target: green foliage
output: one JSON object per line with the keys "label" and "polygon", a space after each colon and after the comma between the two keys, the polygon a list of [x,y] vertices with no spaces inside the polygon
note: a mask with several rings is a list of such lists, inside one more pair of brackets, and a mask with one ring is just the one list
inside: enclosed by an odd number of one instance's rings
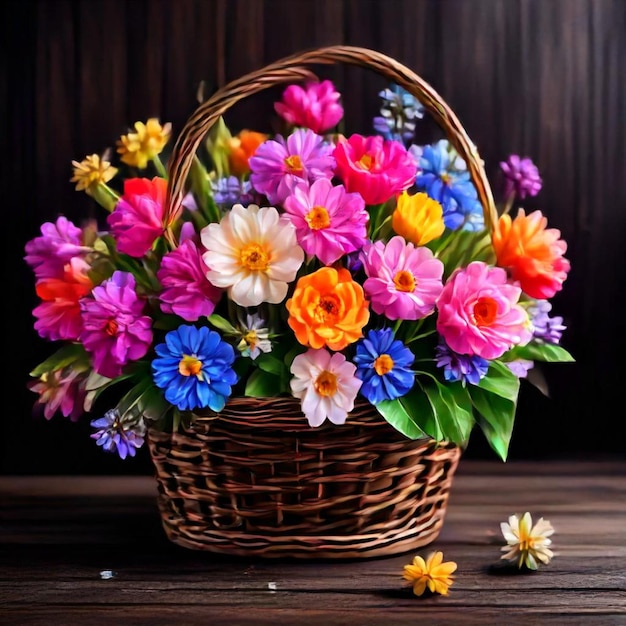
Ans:
{"label": "green foliage", "polygon": [[518,346],[507,352],[505,356],[507,361],[511,360],[520,359],[548,362],[575,362],[574,357],[566,350],[559,345],[536,339],[523,346]]}

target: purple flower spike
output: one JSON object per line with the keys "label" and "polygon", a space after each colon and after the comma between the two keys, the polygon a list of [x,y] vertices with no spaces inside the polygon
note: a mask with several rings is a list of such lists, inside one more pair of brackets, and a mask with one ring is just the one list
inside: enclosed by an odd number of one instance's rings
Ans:
{"label": "purple flower spike", "polygon": [[507,197],[514,192],[521,199],[530,196],[536,196],[542,188],[542,181],[537,168],[530,158],[522,158],[517,155],[510,155],[507,160],[500,163],[501,168],[504,173],[506,179],[505,188],[505,194]]}

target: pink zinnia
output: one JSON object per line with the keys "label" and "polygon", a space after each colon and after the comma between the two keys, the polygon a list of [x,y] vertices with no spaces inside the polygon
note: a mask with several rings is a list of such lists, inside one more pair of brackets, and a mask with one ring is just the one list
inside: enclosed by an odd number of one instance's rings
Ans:
{"label": "pink zinnia", "polygon": [[135,277],[129,272],[115,271],[109,279],[93,289],[93,298],[85,298],[81,300],[81,311],[83,322],[83,330],[80,339],[86,349],[92,355],[96,372],[105,377],[114,378],[120,375],[125,364],[143,357],[147,353],[152,341],[151,318],[142,314],[145,302],[137,296],[135,289]]}
{"label": "pink zinnia", "polygon": [[332,82],[326,79],[320,82],[308,82],[304,88],[298,85],[289,85],[283,93],[281,102],[277,102],[274,106],[277,113],[292,125],[305,127],[315,132],[320,133],[335,126],[343,117],[343,107],[339,104],[340,94],[335,88]]}
{"label": "pink zinnia", "polygon": [[460,354],[476,355],[486,359],[496,359],[515,345],[525,345],[532,337],[531,325],[527,313],[518,303],[522,290],[516,285],[507,283],[507,274],[504,269],[490,266],[482,262],[474,261],[465,268],[458,268],[447,281],[437,301],[438,312],[437,329],[451,350]]}
{"label": "pink zinnia", "polygon": [[382,241],[378,241],[364,249],[362,256],[365,271],[368,277],[363,284],[365,292],[371,300],[372,309],[377,313],[393,320],[416,320],[428,316],[434,311],[436,298],[440,295],[442,288],[443,263],[434,257],[431,251],[424,247],[416,247],[399,236],[395,236],[385,245]]}
{"label": "pink zinnia", "polygon": [[303,181],[311,183],[320,178],[332,178],[335,161],[332,155],[333,147],[320,136],[310,130],[297,129],[285,139],[280,135],[274,140],[267,140],[258,147],[255,153],[249,160],[251,184],[257,192],[265,195],[271,204],[281,204],[290,194],[295,186]]}
{"label": "pink zinnia", "polygon": [[28,386],[30,390],[40,395],[33,408],[36,413],[42,411],[45,418],[49,421],[58,411],[65,417],[69,417],[71,421],[77,421],[85,411],[86,390],[85,385],[87,374],[71,367],[67,367],[60,370],[53,371],[35,381],[31,382]]}
{"label": "pink zinnia", "polygon": [[334,186],[329,179],[321,178],[311,184],[303,183],[296,186],[284,204],[286,213],[296,230],[298,242],[307,254],[316,256],[324,265],[331,265],[343,255],[360,249],[366,241],[368,215],[362,197],[355,193],[347,193],[342,185]]}
{"label": "pink zinnia", "polygon": [[141,257],[149,251],[157,238],[161,236],[165,230],[164,221],[164,207],[167,187],[167,183],[164,179],[156,177],[151,180],[140,178],[126,180],[124,184],[124,194],[118,202],[113,212],[108,216],[107,221],[111,229],[111,233],[116,241],[118,251],[133,257]]}
{"label": "pink zinnia", "polygon": [[193,239],[186,239],[179,247],[164,256],[157,277],[161,283],[163,290],[159,297],[161,310],[166,313],[172,313],[178,315],[187,321],[196,321],[202,317],[211,315],[222,294],[222,290],[212,285],[206,277],[207,267],[202,258],[205,249],[199,250]]}
{"label": "pink zinnia", "polygon": [[402,144],[396,141],[385,140],[380,136],[363,136],[356,134],[349,138],[340,140],[334,150],[333,155],[336,161],[336,174],[342,181],[348,191],[360,193],[368,205],[380,204],[414,185],[417,168],[415,161]]}

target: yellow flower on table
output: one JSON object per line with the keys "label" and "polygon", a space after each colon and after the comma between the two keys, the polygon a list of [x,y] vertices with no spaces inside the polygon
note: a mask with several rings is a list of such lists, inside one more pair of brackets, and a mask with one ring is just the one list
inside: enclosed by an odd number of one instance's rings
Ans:
{"label": "yellow flower on table", "polygon": [[135,132],[130,132],[125,135],[122,135],[117,143],[117,151],[121,156],[121,161],[130,166],[145,170],[149,161],[153,161],[162,152],[170,137],[171,133],[171,124],[167,123],[163,125],[160,124],[157,118],[149,118],[145,124],[141,122],[136,122],[134,126]]}
{"label": "yellow flower on table", "polygon": [[88,192],[93,191],[98,185],[106,183],[114,177],[118,170],[112,166],[110,162],[96,154],[86,156],[82,162],[73,160],[72,165],[74,169],[74,174],[70,181],[76,183],[76,191],[86,190]]}
{"label": "yellow flower on table", "polygon": [[427,587],[433,593],[437,593],[443,595],[447,595],[450,587],[453,583],[452,573],[457,570],[457,565],[454,561],[443,562],[443,554],[440,550],[430,554],[425,561],[421,556],[415,556],[412,563],[404,566],[403,578],[412,585],[414,594],[418,596],[423,595]]}

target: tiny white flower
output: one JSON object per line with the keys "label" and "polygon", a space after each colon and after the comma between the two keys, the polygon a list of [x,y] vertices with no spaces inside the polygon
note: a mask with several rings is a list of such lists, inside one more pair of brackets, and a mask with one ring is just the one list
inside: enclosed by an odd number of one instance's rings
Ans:
{"label": "tiny white flower", "polygon": [[269,329],[264,327],[265,321],[256,313],[252,315],[248,314],[246,318],[246,323],[241,323],[242,328],[239,342],[237,348],[244,357],[249,357],[254,360],[263,352],[268,354],[272,349],[272,345],[269,336]]}
{"label": "tiny white flower", "polygon": [[506,553],[500,558],[517,563],[519,568],[525,566],[529,569],[534,570],[538,569],[538,561],[544,564],[548,564],[554,555],[549,548],[552,542],[549,537],[555,532],[549,521],[540,518],[533,527],[531,514],[527,511],[521,518],[517,515],[510,515],[508,522],[501,523],[501,531],[508,544],[500,549]]}

